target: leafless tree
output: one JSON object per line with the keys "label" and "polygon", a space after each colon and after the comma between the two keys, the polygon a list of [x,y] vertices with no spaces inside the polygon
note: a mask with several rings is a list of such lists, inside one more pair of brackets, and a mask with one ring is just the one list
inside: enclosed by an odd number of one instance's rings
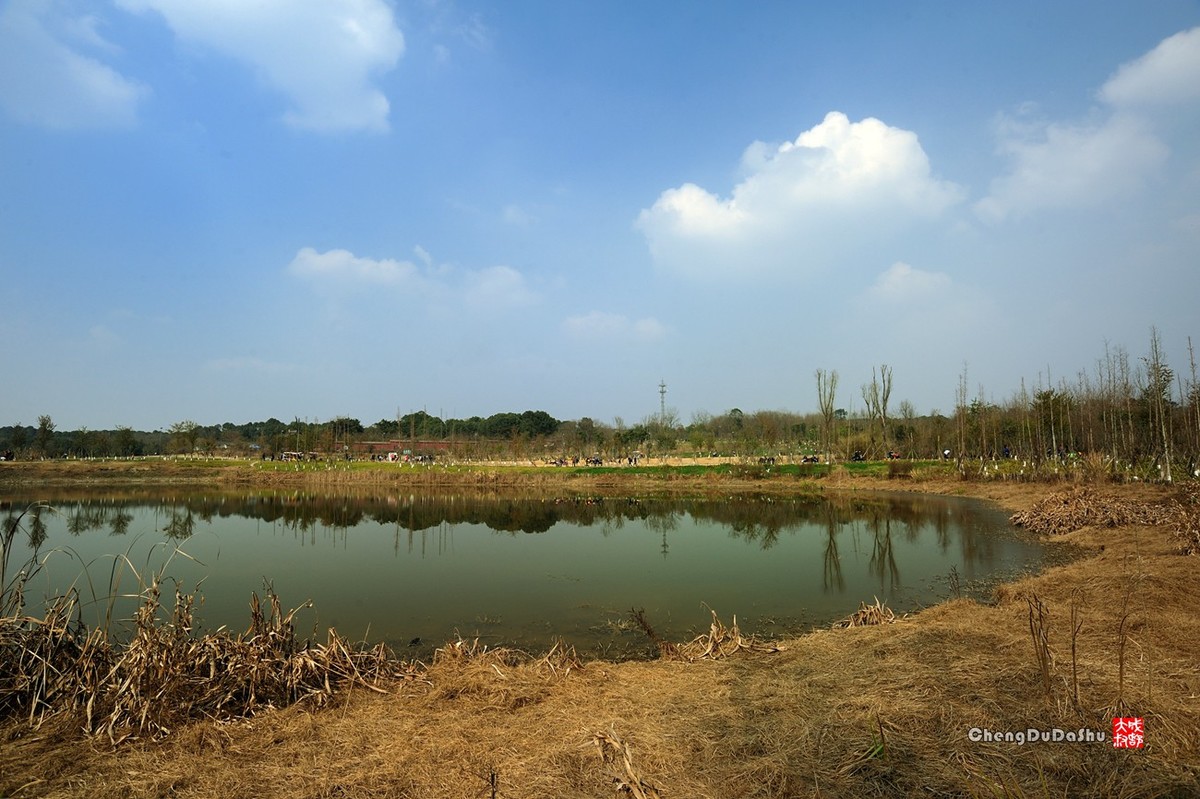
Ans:
{"label": "leafless tree", "polygon": [[1172,482],[1172,478],[1170,399],[1171,385],[1173,381],[1173,372],[1166,363],[1162,351],[1161,340],[1156,327],[1151,327],[1150,355],[1145,359],[1148,372],[1147,388],[1151,414],[1152,430],[1161,436],[1162,455],[1165,467],[1164,478],[1168,483]]}
{"label": "leafless tree", "polygon": [[817,386],[819,406],[823,421],[823,427],[822,434],[827,463],[830,459],[833,442],[836,391],[838,380],[838,374],[836,370],[829,372],[819,368],[815,374]]}

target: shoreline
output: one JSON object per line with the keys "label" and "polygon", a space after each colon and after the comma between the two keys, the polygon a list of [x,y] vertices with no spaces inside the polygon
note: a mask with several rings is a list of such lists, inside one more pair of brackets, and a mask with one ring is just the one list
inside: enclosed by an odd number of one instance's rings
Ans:
{"label": "shoreline", "polygon": [[[1197,557],[1177,554],[1170,530],[1159,524],[1091,525],[1051,538],[1083,548],[1082,558],[1000,586],[989,603],[954,598],[889,624],[815,632],[784,641],[779,652],[744,651],[723,659],[610,662],[512,658],[501,652],[462,652],[435,660],[421,676],[385,684],[383,694],[356,688],[339,694],[324,711],[303,703],[229,723],[193,721],[161,741],[130,742],[118,747],[52,727],[33,733],[13,719],[0,727],[0,795],[22,796],[455,796],[487,794],[489,783],[505,795],[594,796],[611,793],[615,779],[666,795],[702,797],[937,793],[1022,796],[1087,792],[1136,796],[1186,795],[1200,785],[1200,631]],[[1015,513],[1073,489],[1071,484],[846,478],[795,480],[648,480],[642,475],[617,490],[629,495],[647,487],[686,492],[907,491],[978,498]],[[1146,749],[1125,751],[1098,744],[970,740],[970,730],[1103,729],[1116,713],[1145,719]],[[1174,495],[1170,487],[1098,485],[1091,489],[1098,500],[1156,506]],[[1030,635],[1034,601],[1044,607],[1048,669],[1040,667]],[[194,473],[178,484],[207,484],[213,476]],[[587,490],[609,490],[606,481],[584,481]],[[0,470],[0,494],[15,487]],[[559,472],[558,486],[581,486]]]}

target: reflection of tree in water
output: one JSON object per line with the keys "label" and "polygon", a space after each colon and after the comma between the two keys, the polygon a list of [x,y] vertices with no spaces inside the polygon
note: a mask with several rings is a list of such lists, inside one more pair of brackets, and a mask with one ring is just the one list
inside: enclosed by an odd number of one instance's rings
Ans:
{"label": "reflection of tree in water", "polygon": [[674,511],[647,516],[644,523],[648,529],[661,534],[661,543],[660,550],[664,558],[669,554],[668,533],[676,530],[678,526],[678,515]]}
{"label": "reflection of tree in water", "polygon": [[826,544],[824,550],[823,586],[826,593],[835,587],[839,593],[844,591],[845,587],[837,541],[837,536],[843,526],[833,517],[832,508],[826,523]]}
{"label": "reflection of tree in water", "polygon": [[900,585],[900,577],[892,543],[891,519],[884,516],[877,516],[868,521],[868,525],[873,534],[873,544],[872,551],[869,561],[869,566],[873,574],[878,578],[881,591],[890,592]]}
{"label": "reflection of tree in water", "polygon": [[129,513],[122,508],[116,508],[109,518],[108,523],[111,535],[125,535],[128,531],[129,526],[134,519],[133,515]]}
{"label": "reflection of tree in water", "polygon": [[32,555],[36,557],[39,549],[47,538],[47,528],[41,513],[48,507],[36,503],[32,503],[18,511],[15,508],[15,504],[9,505],[9,509],[0,528],[0,564],[6,565],[13,549],[12,544],[23,529],[26,534],[26,541]]}
{"label": "reflection of tree in water", "polygon": [[105,527],[112,513],[115,509],[109,506],[78,505],[74,507],[67,517],[67,529],[70,534],[77,536],[84,532]]}
{"label": "reflection of tree in water", "polygon": [[[605,534],[622,527],[626,521],[640,521],[663,535],[663,554],[668,553],[667,536],[685,518],[722,525],[734,536],[769,550],[782,535],[813,527],[828,530],[865,521],[876,534],[870,563],[882,580],[898,581],[891,536],[898,533],[913,542],[929,527],[944,551],[957,533],[969,574],[973,561],[994,558],[994,544],[974,511],[952,500],[884,495],[760,497],[703,499],[583,497],[562,498],[518,497],[490,492],[421,494],[327,493],[295,490],[246,494],[188,494],[165,496],[148,491],[126,499],[97,493],[84,500],[65,505],[68,530],[75,535],[107,525],[114,535],[126,534],[134,520],[131,509],[150,505],[168,516],[164,533],[173,538],[186,538],[194,532],[196,521],[232,516],[258,519],[302,533],[314,532],[319,527],[347,530],[368,521],[412,532],[440,530],[460,524],[480,525],[508,534],[547,532],[558,523],[600,527]],[[841,584],[837,541],[832,532],[826,543],[827,589]],[[884,519],[889,521],[882,532],[877,529]]]}
{"label": "reflection of tree in water", "polygon": [[169,538],[175,540],[184,540],[189,538],[193,535],[195,524],[195,516],[190,509],[182,508],[172,508],[168,519],[163,529],[163,533]]}
{"label": "reflection of tree in water", "polygon": [[[98,503],[80,503],[78,504],[62,506],[66,530],[70,535],[77,536],[89,531],[102,529],[108,527],[112,535],[125,535],[134,518],[126,504]],[[26,515],[29,521],[30,547],[35,549],[46,539],[46,524],[40,513],[48,506],[32,505]],[[5,525],[18,523],[18,517],[11,512],[5,521]]]}
{"label": "reflection of tree in water", "polygon": [[29,523],[29,542],[31,550],[36,552],[44,542],[47,536],[47,528],[40,508],[33,513]]}

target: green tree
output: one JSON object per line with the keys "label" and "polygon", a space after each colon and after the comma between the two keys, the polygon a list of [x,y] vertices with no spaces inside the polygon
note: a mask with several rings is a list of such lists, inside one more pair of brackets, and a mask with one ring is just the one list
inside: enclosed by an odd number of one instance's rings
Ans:
{"label": "green tree", "polygon": [[396,420],[382,419],[372,426],[382,435],[385,436],[397,436],[401,424]]}
{"label": "green tree", "polygon": [[185,420],[172,424],[168,429],[174,447],[177,452],[190,453],[195,452],[197,441],[200,435],[200,425],[191,420]]}
{"label": "green tree", "polygon": [[13,428],[11,436],[11,444],[14,451],[19,454],[23,450],[27,443],[26,429],[19,421]]}
{"label": "green tree", "polygon": [[113,442],[113,450],[115,454],[121,457],[130,457],[141,454],[141,447],[135,436],[131,427],[125,426],[118,426],[116,430]]}
{"label": "green tree", "polygon": [[51,454],[51,449],[53,441],[53,435],[56,426],[50,415],[41,415],[38,419],[38,426],[35,436],[35,443],[39,454],[43,457],[49,457]]}

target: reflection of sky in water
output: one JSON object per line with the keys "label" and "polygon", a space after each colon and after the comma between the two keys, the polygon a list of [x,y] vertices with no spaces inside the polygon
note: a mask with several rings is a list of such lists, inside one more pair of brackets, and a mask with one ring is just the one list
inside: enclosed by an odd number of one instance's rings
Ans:
{"label": "reflection of sky in water", "polygon": [[[647,617],[664,636],[682,640],[708,624],[708,605],[727,620],[736,612],[745,632],[772,634],[830,622],[878,596],[899,612],[948,596],[955,579],[967,590],[985,580],[1036,566],[1043,554],[1038,545],[1011,532],[1002,513],[970,500],[892,495],[860,496],[835,502],[780,499],[701,501],[654,500],[554,501],[469,497],[322,497],[285,494],[257,497],[193,496],[168,501],[93,499],[53,503],[57,512],[24,517],[9,560],[9,576],[30,557],[31,538],[47,565],[30,584],[30,603],[75,583],[85,601],[94,593],[106,597],[115,564],[121,567],[120,593],[137,591],[137,576],[163,568],[187,592],[200,585],[199,621],[210,626],[246,627],[249,595],[270,579],[286,609],[312,599],[316,609],[299,616],[301,629],[333,627],[353,638],[407,642],[415,636],[436,644],[459,633],[540,648],[558,634],[583,646],[612,633],[632,607],[645,608]],[[3,513],[11,519],[27,505],[13,501]],[[170,554],[178,542],[186,555]],[[79,575],[84,562],[91,582]]]}

